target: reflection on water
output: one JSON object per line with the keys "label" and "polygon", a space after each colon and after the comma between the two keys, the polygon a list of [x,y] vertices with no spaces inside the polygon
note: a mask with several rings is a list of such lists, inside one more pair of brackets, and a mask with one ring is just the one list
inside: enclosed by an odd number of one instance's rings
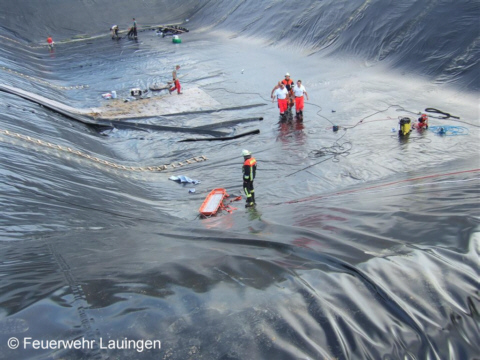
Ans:
{"label": "reflection on water", "polygon": [[291,110],[287,111],[285,115],[279,117],[278,126],[278,132],[277,139],[281,141],[284,146],[284,149],[288,150],[289,146],[287,145],[291,144],[295,147],[298,145],[305,145],[306,139],[306,135],[304,132],[304,127],[303,116],[298,119],[297,115],[293,115]]}

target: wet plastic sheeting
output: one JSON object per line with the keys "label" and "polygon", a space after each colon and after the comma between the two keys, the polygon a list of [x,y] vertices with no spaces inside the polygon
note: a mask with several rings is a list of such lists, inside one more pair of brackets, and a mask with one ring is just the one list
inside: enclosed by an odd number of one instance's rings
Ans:
{"label": "wet plastic sheeting", "polygon": [[[182,45],[148,31],[139,32],[139,40],[112,41],[109,36],[63,42],[77,33],[93,35],[108,31],[95,20],[105,7],[98,2],[75,2],[75,6],[95,9],[95,16],[79,15],[69,28],[52,20],[47,23],[59,45],[49,53],[18,19],[32,19],[31,8],[26,2],[8,3],[10,15],[1,29],[0,82],[80,109],[109,104],[100,94],[114,90],[124,100],[130,89],[169,81],[175,64],[181,64],[182,88],[199,88],[228,110],[121,120],[136,126],[98,130],[11,94],[0,92],[0,359],[92,358],[165,359],[474,359],[479,354],[479,152],[478,76],[470,76],[478,67],[478,47],[468,45],[475,35],[469,22],[477,9],[468,2],[451,5],[431,1],[399,2],[378,18],[382,2],[305,2],[298,6],[269,2],[177,2],[175,9],[164,8],[158,21],[190,18],[184,25],[196,30],[182,36]],[[162,340],[162,349],[139,351],[132,349],[8,349],[10,337],[44,340],[123,340]],[[303,121],[279,118],[278,109],[268,95],[286,71],[302,81],[308,92]],[[462,131],[441,136],[433,131],[414,131],[402,140],[397,135],[399,117],[409,116],[414,121],[427,106],[441,109],[461,118],[442,119],[430,113],[430,126],[462,126]],[[6,134],[3,130],[73,149],[119,165],[148,167],[176,163],[204,154],[209,159],[162,172],[125,171],[60,149]],[[230,136],[259,129],[261,134],[225,141],[183,142],[191,133],[151,131],[153,125],[175,128],[207,127],[223,122],[218,130]],[[245,210],[243,201],[229,201],[242,193],[242,149],[251,150],[258,163],[255,185],[257,207]],[[197,211],[211,189],[224,187],[231,196],[225,201],[233,210],[202,220]],[[158,3],[145,1],[135,15],[140,24],[154,24]],[[407,15],[416,10],[420,17],[437,14],[430,23],[436,35],[423,31],[423,54],[417,30],[426,25]],[[130,19],[134,6],[121,0],[107,16]],[[173,174],[200,180],[195,190],[167,179]],[[41,9],[65,18],[65,8],[50,0]],[[453,30],[440,21],[448,11],[463,21]],[[433,51],[428,44],[442,36],[446,46]],[[203,133],[194,136],[209,138],[215,135]]]}

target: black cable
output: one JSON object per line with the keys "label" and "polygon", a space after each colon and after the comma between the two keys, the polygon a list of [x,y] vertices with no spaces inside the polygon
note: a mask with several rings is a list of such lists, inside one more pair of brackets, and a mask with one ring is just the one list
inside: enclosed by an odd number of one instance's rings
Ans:
{"label": "black cable", "polygon": [[305,170],[319,164],[324,162],[334,157],[333,155],[332,157],[325,159],[314,164],[308,166],[304,168],[294,172],[290,174],[285,176],[286,177],[288,177],[297,173]]}
{"label": "black cable", "polygon": [[318,116],[326,120],[332,124],[334,126],[336,125],[328,118],[322,115],[320,115],[320,112],[324,109],[321,106],[313,103],[307,102],[305,102],[306,104],[318,107],[319,109],[316,114]]}
{"label": "black cable", "polygon": [[339,156],[345,157],[349,155],[351,150],[353,146],[350,141],[346,141],[340,145],[337,140],[332,146],[328,147],[323,147],[317,150],[313,150],[310,152],[313,157],[321,157],[329,155],[332,155],[333,162],[339,162]]}
{"label": "black cable", "polygon": [[441,119],[450,119],[448,118],[460,119],[459,117],[451,115],[450,113],[447,113],[437,109],[433,108],[427,108],[426,107],[425,112],[429,112],[443,115],[443,117],[436,117],[434,118]]}
{"label": "black cable", "polygon": [[[412,111],[405,110],[402,106],[395,104],[391,105],[389,105],[386,109],[382,110],[379,110],[359,120],[355,125],[348,127],[342,127],[345,129],[352,129],[359,125],[360,124],[366,119],[377,114],[382,113],[388,110],[393,107],[397,107],[397,111],[403,111],[413,113]],[[416,113],[414,113],[414,114],[418,114]]]}
{"label": "black cable", "polygon": [[455,116],[450,114],[451,113],[444,112],[435,108],[427,108],[426,107],[425,112],[433,113],[442,115],[444,116],[435,116],[429,115],[429,117],[444,120],[448,119],[449,120],[458,122],[466,124],[475,127],[480,127],[480,125],[478,125],[463,121],[460,120],[460,117]]}
{"label": "black cable", "polygon": [[294,172],[285,176],[288,177],[297,173],[308,169],[314,166],[324,162],[333,158],[333,162],[340,162],[339,156],[345,157],[349,155],[353,145],[350,141],[346,141],[341,144],[338,141],[346,135],[346,130],[343,135],[334,142],[332,146],[328,147],[323,147],[317,150],[313,150],[309,153],[315,158],[332,155],[326,159],[325,159]]}

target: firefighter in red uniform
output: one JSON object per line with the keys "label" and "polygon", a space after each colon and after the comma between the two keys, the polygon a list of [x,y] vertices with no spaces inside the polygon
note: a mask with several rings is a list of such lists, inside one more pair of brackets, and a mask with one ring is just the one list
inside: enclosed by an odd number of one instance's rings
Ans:
{"label": "firefighter in red uniform", "polygon": [[293,109],[295,96],[293,94],[294,81],[291,79],[290,78],[290,74],[288,73],[286,73],[285,77],[282,81],[282,82],[285,86],[286,90],[287,89],[289,97],[288,98],[288,108],[291,109],[292,107]]}
{"label": "firefighter in red uniform", "polygon": [[253,207],[255,204],[255,196],[253,183],[256,173],[256,169],[257,167],[255,158],[252,157],[251,152],[247,150],[243,150],[242,154],[244,158],[243,171],[243,185],[244,191],[247,197],[245,207]]}
{"label": "firefighter in red uniform", "polygon": [[282,82],[285,86],[287,89],[287,91],[290,91],[294,84],[294,82],[291,78],[290,80],[290,74],[286,72],[285,79],[282,80]]}

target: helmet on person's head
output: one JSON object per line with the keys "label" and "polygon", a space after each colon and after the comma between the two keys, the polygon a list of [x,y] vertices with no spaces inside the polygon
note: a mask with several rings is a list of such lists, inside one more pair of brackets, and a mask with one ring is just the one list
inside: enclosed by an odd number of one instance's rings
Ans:
{"label": "helmet on person's head", "polygon": [[287,72],[285,75],[285,77],[290,77],[290,74]]}
{"label": "helmet on person's head", "polygon": [[248,150],[244,149],[242,152],[242,154],[244,157],[252,155],[250,154],[252,153]]}

